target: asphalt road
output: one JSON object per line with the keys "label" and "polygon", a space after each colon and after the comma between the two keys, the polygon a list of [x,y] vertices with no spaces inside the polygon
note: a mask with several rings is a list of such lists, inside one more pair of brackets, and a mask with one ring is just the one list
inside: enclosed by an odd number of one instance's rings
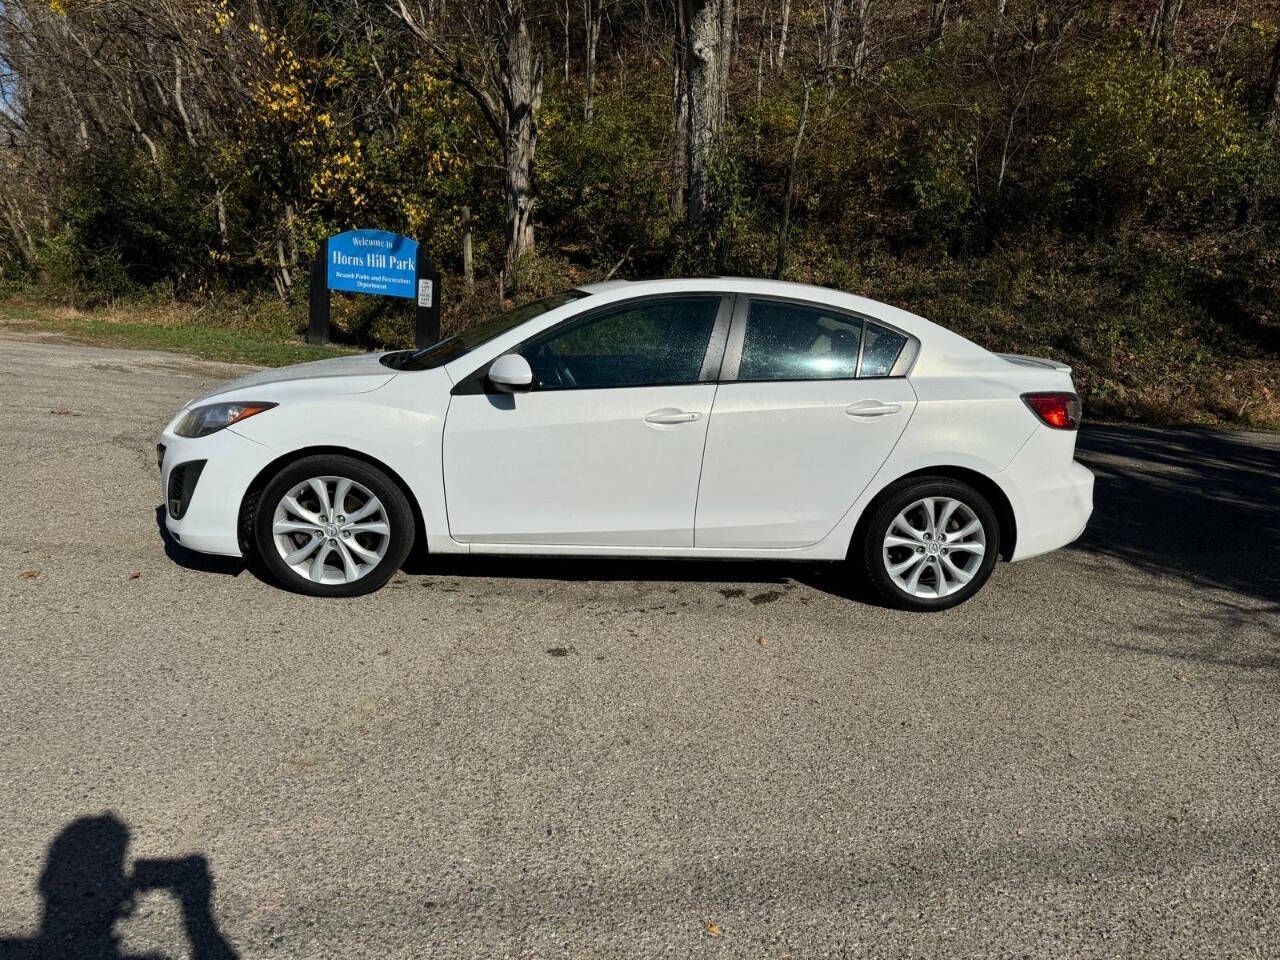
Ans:
{"label": "asphalt road", "polygon": [[[1099,473],[1095,520],[1082,543],[1048,558],[1001,567],[978,598],[944,615],[902,615],[848,596],[837,569],[729,564],[443,561],[418,564],[374,597],[324,603],[274,590],[241,567],[163,547],[153,437],[183,400],[235,369],[166,355],[97,349],[0,331],[0,538],[0,939],[0,958],[37,955],[72,936],[68,957],[118,945],[123,953],[257,958],[588,957],[1280,957],[1280,436],[1096,427],[1081,434],[1082,458]],[[117,920],[106,912],[127,893],[133,875],[133,913]]]}

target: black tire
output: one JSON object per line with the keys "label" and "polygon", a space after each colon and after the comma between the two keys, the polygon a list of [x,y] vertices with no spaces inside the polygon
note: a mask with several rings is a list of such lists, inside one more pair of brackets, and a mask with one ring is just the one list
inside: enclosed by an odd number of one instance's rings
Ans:
{"label": "black tire", "polygon": [[[861,542],[855,545],[854,554],[870,587],[878,598],[891,607],[915,611],[938,611],[954,607],[977,593],[989,578],[999,555],[999,524],[993,508],[981,493],[967,484],[949,478],[924,476],[907,478],[890,485],[873,504],[869,518],[863,526]],[[941,597],[916,596],[899,586],[886,568],[884,541],[891,524],[900,513],[918,501],[932,497],[955,499],[968,508],[981,524],[985,545],[981,558],[962,561],[972,566],[968,582]],[[936,585],[937,570],[925,565],[923,578],[927,585],[931,576]],[[942,563],[942,557],[931,558],[925,554],[929,564]],[[899,555],[892,546],[889,551],[891,556]]]}
{"label": "black tire", "polygon": [[[273,578],[283,587],[306,595],[325,597],[350,597],[374,592],[385,584],[397,571],[412,548],[415,534],[415,523],[412,508],[399,485],[378,468],[352,457],[334,454],[310,456],[287,465],[268,483],[259,496],[252,520],[253,541],[259,560]],[[276,507],[289,490],[313,477],[338,477],[348,479],[363,486],[381,501],[389,530],[385,553],[372,569],[351,582],[321,583],[301,575],[287,564],[277,548],[273,527]]]}

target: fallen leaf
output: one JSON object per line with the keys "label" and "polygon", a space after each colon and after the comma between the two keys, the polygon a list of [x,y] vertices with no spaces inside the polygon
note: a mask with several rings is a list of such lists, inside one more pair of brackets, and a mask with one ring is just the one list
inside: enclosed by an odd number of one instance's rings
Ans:
{"label": "fallen leaf", "polygon": [[32,569],[30,570],[22,571],[19,575],[20,578],[29,579],[33,579],[39,576],[40,571],[37,569]]}
{"label": "fallen leaf", "polygon": [[141,576],[141,571],[135,571],[129,575],[128,579],[133,580],[139,579]]}
{"label": "fallen leaf", "polygon": [[706,931],[710,936],[715,937],[721,936],[721,927],[717,924],[704,918],[703,924]]}

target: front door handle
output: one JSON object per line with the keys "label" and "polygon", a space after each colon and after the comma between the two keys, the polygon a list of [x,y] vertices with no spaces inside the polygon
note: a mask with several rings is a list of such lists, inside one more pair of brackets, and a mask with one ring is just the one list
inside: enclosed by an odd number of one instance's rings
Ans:
{"label": "front door handle", "polygon": [[891,403],[886,403],[876,400],[863,400],[849,405],[845,410],[846,414],[852,417],[875,417],[896,414],[902,409],[901,404]]}
{"label": "front door handle", "polygon": [[644,417],[646,423],[661,425],[670,425],[690,422],[698,420],[703,415],[698,412],[688,412],[673,408],[663,408],[652,412]]}

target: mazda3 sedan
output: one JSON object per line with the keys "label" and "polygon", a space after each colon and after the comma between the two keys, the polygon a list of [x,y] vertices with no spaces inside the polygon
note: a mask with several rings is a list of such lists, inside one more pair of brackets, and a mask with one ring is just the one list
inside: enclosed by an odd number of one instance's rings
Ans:
{"label": "mazda3 sedan", "polygon": [[594,284],[529,304],[421,350],[339,358],[256,373],[193,400],[168,424],[158,445],[169,532],[191,550],[231,556],[254,554],[282,586],[317,596],[350,596],[377,590],[395,573],[416,541],[438,554],[771,559],[838,562],[892,606],[933,611],[962,602],[983,587],[998,559],[1017,562],[1063,546],[1080,535],[1092,510],[1093,474],[1073,459],[1081,408],[1067,367],[1049,360],[994,354],[928,320],[877,302],[824,288],[750,279],[684,279]]}

